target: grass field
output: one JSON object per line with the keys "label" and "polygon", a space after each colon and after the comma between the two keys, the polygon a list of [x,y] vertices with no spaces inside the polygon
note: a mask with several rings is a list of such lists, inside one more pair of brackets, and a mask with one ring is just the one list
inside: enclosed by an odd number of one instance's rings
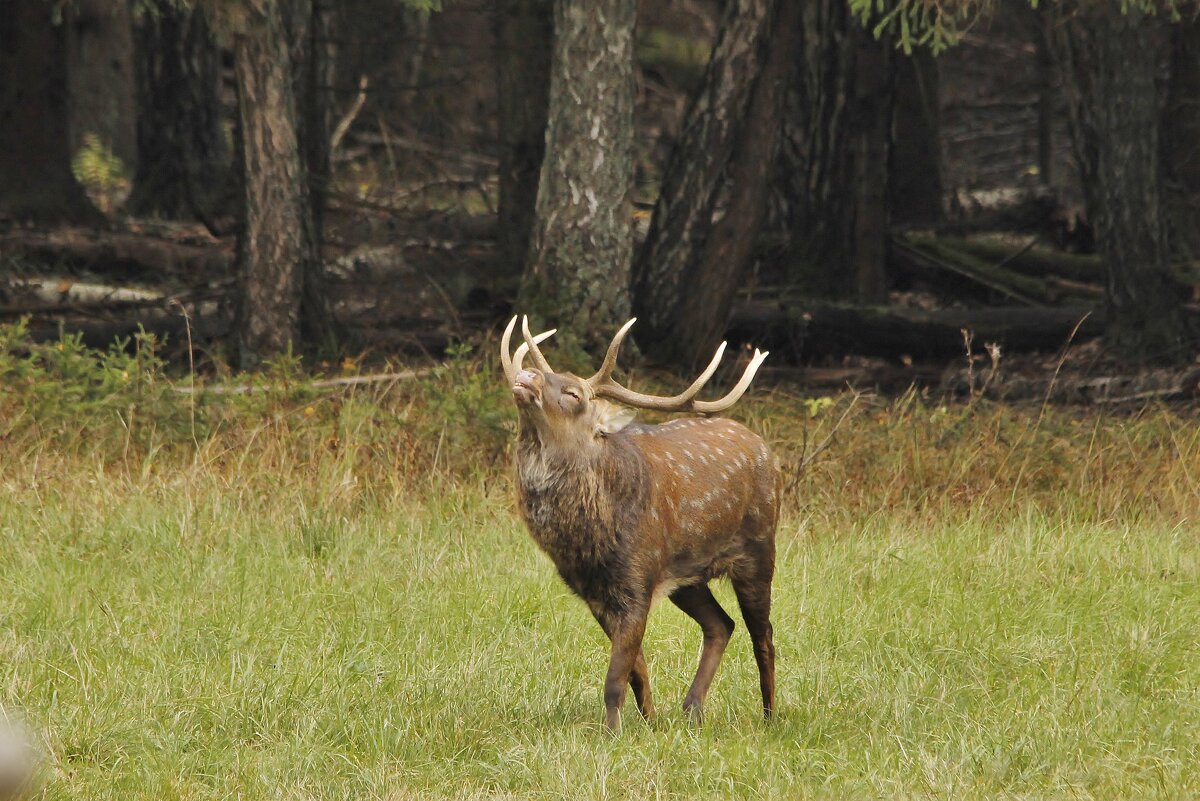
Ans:
{"label": "grass field", "polygon": [[[756,676],[745,631],[739,628],[713,688],[703,728],[690,727],[678,709],[695,664],[700,639],[694,625],[667,603],[653,612],[646,650],[660,718],[647,726],[628,705],[623,735],[614,739],[601,728],[606,642],[584,608],[559,583],[514,516],[501,459],[492,465],[487,438],[423,429],[442,401],[415,390],[400,398],[304,395],[270,400],[271,408],[210,411],[201,436],[185,414],[160,417],[156,431],[113,435],[31,423],[29,396],[0,396],[7,426],[0,445],[0,703],[21,710],[45,742],[44,798],[128,799],[707,798],[1191,798],[1200,795],[1200,546],[1197,514],[1200,442],[1195,416],[1162,410],[1104,420],[1038,410],[946,409],[911,400],[859,405],[828,452],[791,485],[780,541],[774,617],[779,657],[779,714],[770,725],[759,720]],[[747,404],[781,453],[832,428],[845,402],[827,409],[778,392]],[[727,585],[717,596],[734,609]]]}

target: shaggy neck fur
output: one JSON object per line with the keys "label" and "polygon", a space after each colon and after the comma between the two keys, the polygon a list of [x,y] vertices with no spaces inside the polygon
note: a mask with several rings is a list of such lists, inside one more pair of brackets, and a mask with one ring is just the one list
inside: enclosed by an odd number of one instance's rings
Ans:
{"label": "shaggy neck fur", "polygon": [[623,606],[628,599],[606,598],[623,585],[613,574],[624,561],[622,557],[631,546],[648,494],[648,477],[642,457],[626,436],[592,434],[586,441],[554,442],[523,413],[519,425],[516,458],[520,510],[536,542],[551,557],[566,583],[587,600]]}

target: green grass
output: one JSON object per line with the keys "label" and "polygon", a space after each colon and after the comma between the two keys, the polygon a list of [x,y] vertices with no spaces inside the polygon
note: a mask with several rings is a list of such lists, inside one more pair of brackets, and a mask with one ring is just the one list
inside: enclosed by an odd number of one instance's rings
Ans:
{"label": "green grass", "polygon": [[736,637],[712,691],[705,727],[692,729],[677,710],[693,668],[699,639],[690,621],[666,604],[653,613],[646,651],[662,719],[647,727],[627,708],[625,733],[615,740],[600,728],[605,641],[581,604],[569,596],[521,529],[502,486],[433,482],[418,491],[365,499],[346,489],[312,498],[299,483],[238,480],[200,468],[146,481],[82,464],[69,476],[31,466],[7,472],[0,504],[0,691],[46,733],[51,760],[46,798],[565,798],[1042,797],[1194,797],[1200,790],[1200,547],[1194,527],[1157,521],[1089,522],[1020,505],[996,515],[956,514],[922,529],[878,515],[837,531],[784,521],[776,589],[780,711],[772,725],[760,721],[753,663],[743,631]]}
{"label": "green grass", "polygon": [[[249,395],[186,396],[176,392],[147,339],[133,353],[96,354],[71,343],[30,346],[15,329],[0,329],[0,705],[21,710],[44,743],[45,799],[242,799],[1061,798],[1192,798],[1200,794],[1200,428],[1195,411],[1153,407],[1117,414],[971,404],[948,406],[920,397],[815,400],[780,387],[760,387],[738,410],[771,442],[788,475],[775,590],[780,706],[772,724],[760,721],[755,670],[744,631],[739,628],[710,695],[704,727],[691,727],[678,710],[696,662],[700,634],[668,603],[652,613],[646,649],[660,719],[647,726],[630,707],[619,739],[601,727],[606,642],[584,607],[563,588],[514,515],[505,467],[513,414],[492,365],[462,357],[427,380],[367,390],[317,390],[285,359]],[[832,446],[812,462],[813,449],[840,425]],[[718,598],[733,612],[730,588],[718,584]]]}

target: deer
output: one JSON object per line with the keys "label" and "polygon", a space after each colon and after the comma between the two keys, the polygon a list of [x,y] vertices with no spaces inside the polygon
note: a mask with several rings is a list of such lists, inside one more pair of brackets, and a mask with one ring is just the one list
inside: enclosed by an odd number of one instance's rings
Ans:
{"label": "deer", "polygon": [[[527,316],[521,319],[523,342],[510,354],[515,315],[501,336],[501,363],[518,411],[515,482],[519,512],[537,546],[549,557],[567,587],[584,601],[612,644],[603,690],[606,728],[619,734],[626,689],[632,689],[638,710],[647,721],[655,715],[642,643],[651,606],[664,596],[700,626],[703,636],[699,665],[682,705],[685,716],[700,724],[705,700],[736,625],[708,588],[710,580],[728,577],[754,648],[765,719],[770,719],[775,709],[775,653],[770,615],[776,532],[781,485],[779,470],[763,439],[736,421],[717,417],[681,417],[656,425],[634,422],[635,409],[712,415],[727,410],[743,396],[768,353],[756,351],[737,384],[720,400],[704,401],[695,397],[716,371],[727,345],[723,341],[705,370],[686,390],[670,398],[631,391],[611,378],[621,344],[637,318],[631,319],[615,334],[598,371],[588,379],[553,370],[538,346],[557,330],[531,335]],[[522,364],[531,355],[533,367]]]}

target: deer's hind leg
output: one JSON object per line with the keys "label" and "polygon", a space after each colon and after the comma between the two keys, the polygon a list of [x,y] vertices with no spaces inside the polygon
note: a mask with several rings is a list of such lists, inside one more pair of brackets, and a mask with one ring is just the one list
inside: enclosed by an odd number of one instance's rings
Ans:
{"label": "deer's hind leg", "polygon": [[775,700],[775,651],[773,643],[773,632],[770,620],[771,598],[771,586],[774,569],[774,551],[773,542],[769,542],[756,554],[752,562],[730,576],[743,618],[753,643],[754,654],[759,673],[764,716],[769,719],[774,712]]}
{"label": "deer's hind leg", "polygon": [[679,588],[669,595],[671,601],[699,624],[703,632],[703,642],[700,660],[695,677],[683,702],[683,710],[698,722],[702,715],[703,704],[712,681],[734,629],[734,622],[719,604],[706,584],[696,584]]}

